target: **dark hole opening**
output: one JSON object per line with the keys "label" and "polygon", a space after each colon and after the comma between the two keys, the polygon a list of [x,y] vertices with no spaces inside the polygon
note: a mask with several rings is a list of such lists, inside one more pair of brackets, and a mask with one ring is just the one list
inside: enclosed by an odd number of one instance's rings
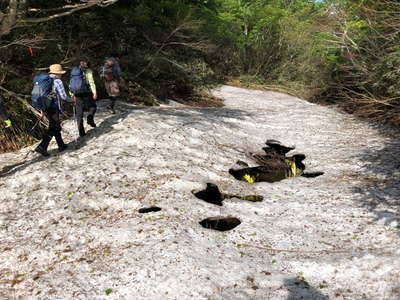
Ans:
{"label": "dark hole opening", "polygon": [[234,178],[238,180],[243,181],[250,183],[261,182],[267,182],[272,183],[281,181],[285,179],[292,178],[299,176],[307,178],[314,178],[319,176],[324,175],[324,172],[303,172],[304,170],[299,169],[295,169],[295,171],[290,167],[283,167],[279,169],[270,169],[265,166],[259,166],[257,167],[246,168],[240,169],[230,169],[229,172]]}
{"label": "dark hole opening", "polygon": [[241,224],[241,222],[238,218],[230,217],[220,218],[222,217],[212,217],[203,220],[199,222],[201,226],[208,229],[212,229],[220,231],[228,231],[233,229],[239,225]]}
{"label": "dark hole opening", "polygon": [[324,175],[324,172],[305,172],[307,173],[303,173],[301,176],[308,178],[314,178],[319,176]]}
{"label": "dark hole opening", "polygon": [[260,182],[267,182],[271,183],[278,182],[285,179],[300,176],[308,178],[312,178],[320,176],[324,174],[323,172],[304,172],[306,167],[303,161],[307,157],[303,154],[295,154],[291,156],[285,155],[289,152],[295,149],[295,147],[290,147],[284,146],[281,142],[274,140],[267,140],[266,145],[268,146],[263,148],[264,153],[249,153],[250,158],[260,166],[250,167],[243,161],[238,161],[235,167],[230,169],[229,172],[235,179],[251,183]]}
{"label": "dark hole opening", "polygon": [[238,180],[243,181],[250,183],[261,182],[267,182],[271,183],[278,182],[287,178],[293,177],[288,168],[282,167],[284,168],[271,169],[267,167],[263,166],[257,166],[259,167],[254,167],[239,169],[230,169],[229,172],[234,178]]}
{"label": "dark hole opening", "polygon": [[163,210],[159,207],[158,207],[152,206],[154,207],[142,208],[137,211],[140,213],[144,213],[157,212]]}
{"label": "dark hole opening", "polygon": [[193,192],[194,196],[209,203],[214,204],[220,206],[222,206],[223,196],[220,191],[217,185],[216,185],[212,183],[207,183],[207,186],[205,190],[199,191],[197,192]]}
{"label": "dark hole opening", "polygon": [[236,198],[247,201],[254,202],[259,202],[264,200],[264,196],[254,195],[249,195],[243,196],[227,194],[223,193],[219,190],[218,186],[212,183],[207,183],[207,186],[205,190],[203,190],[196,192],[193,191],[194,196],[208,203],[214,204],[220,206],[224,205],[223,204],[223,200],[225,199]]}

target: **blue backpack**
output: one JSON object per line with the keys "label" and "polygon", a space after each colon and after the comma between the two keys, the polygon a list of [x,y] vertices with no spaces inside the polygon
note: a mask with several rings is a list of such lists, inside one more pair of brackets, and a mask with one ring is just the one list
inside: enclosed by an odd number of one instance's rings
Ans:
{"label": "blue backpack", "polygon": [[39,110],[44,111],[53,106],[56,98],[56,96],[53,92],[53,84],[54,80],[47,74],[39,74],[34,77],[33,82],[33,87],[31,95],[31,102],[33,107]]}
{"label": "blue backpack", "polygon": [[80,67],[75,67],[71,69],[70,76],[69,89],[75,96],[77,95],[89,94],[90,90],[86,82],[86,81],[84,73]]}

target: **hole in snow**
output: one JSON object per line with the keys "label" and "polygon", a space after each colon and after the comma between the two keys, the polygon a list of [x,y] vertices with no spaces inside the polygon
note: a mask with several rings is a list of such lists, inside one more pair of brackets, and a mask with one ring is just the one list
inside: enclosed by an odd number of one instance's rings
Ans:
{"label": "hole in snow", "polygon": [[226,231],[234,229],[236,227],[241,224],[241,222],[238,218],[230,217],[224,217],[226,218],[220,217],[210,217],[199,222],[201,226],[208,229],[212,229],[220,231]]}
{"label": "hole in snow", "polygon": [[297,175],[292,175],[290,168],[284,167],[277,169],[273,169],[263,166],[256,167],[252,167],[240,169],[230,169],[229,172],[234,178],[238,180],[243,181],[250,183],[261,182],[267,182],[271,183],[278,182],[287,178],[295,177]]}
{"label": "hole in snow", "polygon": [[307,157],[303,154],[297,154],[290,156],[286,156],[286,154],[295,148],[282,145],[279,141],[273,140],[267,140],[266,145],[268,146],[263,148],[264,153],[249,153],[250,158],[260,166],[251,167],[242,161],[238,161],[234,167],[228,170],[229,172],[235,179],[251,183],[258,182],[269,182],[271,183],[280,181],[284,179],[300,176],[312,178],[325,174],[322,172],[317,172],[305,173],[304,171],[306,167],[302,161]]}
{"label": "hole in snow", "polygon": [[140,213],[144,213],[157,212],[163,210],[159,207],[157,207],[153,206],[155,207],[142,208],[137,211]]}
{"label": "hole in snow", "polygon": [[247,201],[254,202],[258,202],[263,201],[264,197],[263,196],[255,195],[249,195],[245,196],[233,195],[221,193],[217,185],[216,185],[212,183],[207,183],[207,185],[206,189],[201,191],[195,192],[193,190],[193,193],[197,198],[205,201],[209,203],[221,206],[223,205],[223,200],[225,199],[236,198]]}
{"label": "hole in snow", "polygon": [[305,172],[307,173],[303,173],[301,176],[308,178],[314,178],[319,176],[324,175],[324,172]]}
{"label": "hole in snow", "polygon": [[223,196],[219,190],[218,186],[212,183],[207,183],[207,185],[206,189],[201,191],[195,192],[193,192],[194,196],[209,203],[217,205],[222,206]]}
{"label": "hole in snow", "polygon": [[240,197],[240,199],[252,202],[260,202],[264,200],[264,197],[263,196],[255,195],[248,195],[246,196]]}

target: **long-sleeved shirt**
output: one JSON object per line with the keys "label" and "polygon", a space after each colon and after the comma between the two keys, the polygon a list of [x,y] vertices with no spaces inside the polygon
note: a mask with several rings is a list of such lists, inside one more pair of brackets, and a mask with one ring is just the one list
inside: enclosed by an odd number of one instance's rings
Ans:
{"label": "long-sleeved shirt", "polygon": [[93,71],[91,69],[87,69],[84,71],[85,77],[86,83],[87,83],[90,89],[93,94],[97,94],[96,87],[93,75]]}
{"label": "long-sleeved shirt", "polygon": [[53,94],[54,92],[57,96],[57,99],[60,100],[67,100],[68,98],[62,81],[61,80],[61,79],[54,77],[56,76],[51,74],[50,77],[52,77],[54,79],[53,84]]}
{"label": "long-sleeved shirt", "polygon": [[68,98],[68,96],[66,92],[62,81],[60,80],[62,79],[57,78],[56,75],[50,74],[50,78],[51,76],[54,80],[53,81],[53,92],[56,96],[57,97],[57,101],[55,101],[56,106],[61,113],[65,112],[64,111],[64,108],[63,103],[59,100],[64,100],[65,102]]}

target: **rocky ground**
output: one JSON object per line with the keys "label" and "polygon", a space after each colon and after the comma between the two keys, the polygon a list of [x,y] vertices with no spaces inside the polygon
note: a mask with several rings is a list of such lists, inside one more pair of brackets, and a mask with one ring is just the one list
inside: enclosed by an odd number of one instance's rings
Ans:
{"label": "rocky ground", "polygon": [[[399,142],[375,128],[338,112],[333,108],[319,106],[279,93],[248,90],[224,86],[214,94],[225,99],[225,108],[166,107],[146,108],[120,104],[118,115],[110,115],[101,105],[96,129],[90,130],[85,138],[75,141],[76,131],[71,120],[65,123],[64,133],[71,149],[59,155],[52,143],[52,158],[42,159],[28,149],[0,156],[0,299],[312,299],[400,299],[400,244],[399,185],[400,173]],[[259,150],[267,138],[277,139],[286,144],[296,145],[296,151],[307,155],[306,164],[309,171],[324,171],[325,175],[312,179],[300,177],[279,182],[251,184],[237,181],[227,171],[238,160],[249,161],[245,152]],[[223,192],[241,195],[264,195],[264,202],[249,202],[235,198],[225,200],[222,208],[193,197],[192,190],[202,189],[208,181],[217,184]],[[201,227],[199,221],[212,216],[232,216],[241,219],[241,224],[231,231],[221,232]],[[137,209],[154,205],[163,209],[158,212],[139,214]]]}

